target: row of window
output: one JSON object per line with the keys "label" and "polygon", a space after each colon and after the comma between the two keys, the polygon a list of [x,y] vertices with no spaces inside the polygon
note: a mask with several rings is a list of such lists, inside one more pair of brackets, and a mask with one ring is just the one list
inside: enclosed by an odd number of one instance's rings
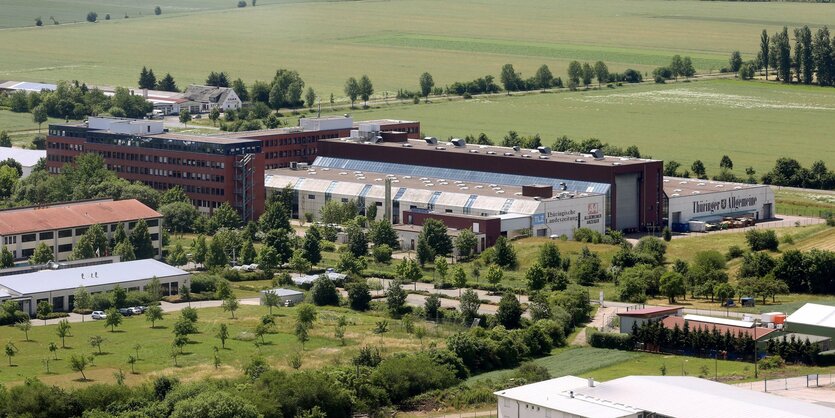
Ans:
{"label": "row of window", "polygon": [[47,143],[47,148],[54,149],[66,150],[77,151],[83,151],[83,144],[74,144],[59,142],[53,142],[51,141]]}
{"label": "row of window", "polygon": [[[48,240],[53,239],[55,235],[53,231],[47,231],[45,232],[24,234],[20,235],[20,239],[21,243],[26,243],[30,242]],[[82,236],[88,229],[88,227],[83,227],[79,228],[58,230],[58,238],[66,238],[73,237],[73,232],[75,232],[75,236],[78,237]],[[8,245],[17,244],[17,235],[12,236],[7,236],[3,237],[3,241],[4,245]],[[159,225],[159,219],[151,219],[146,221],[147,227],[155,227]],[[110,232],[115,232],[118,224],[111,224],[108,226],[104,226],[105,231],[110,230]],[[133,221],[128,223],[128,231],[134,228],[137,222]]]}
{"label": "row of window", "polygon": [[340,136],[336,134],[330,134],[328,135],[315,135],[298,137],[290,138],[283,138],[266,140],[262,141],[263,146],[265,147],[284,146],[294,144],[305,144],[314,143],[321,139],[332,138],[336,138]]}
{"label": "row of window", "polygon": [[118,173],[125,173],[166,177],[181,178],[191,180],[196,180],[216,182],[221,183],[225,182],[225,176],[212,174],[202,173],[183,172],[179,171],[167,170],[143,167],[115,165],[108,164],[107,168]]}
{"label": "row of window", "polygon": [[317,152],[316,148],[303,148],[305,149],[286,150],[275,152],[268,152],[264,153],[266,159],[268,160],[278,158],[282,158],[294,156],[302,156],[315,155]]}

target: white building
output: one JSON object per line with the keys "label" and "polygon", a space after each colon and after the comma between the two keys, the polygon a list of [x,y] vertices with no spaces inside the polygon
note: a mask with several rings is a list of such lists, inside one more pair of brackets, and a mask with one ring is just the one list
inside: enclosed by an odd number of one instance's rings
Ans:
{"label": "white building", "polygon": [[[473,182],[454,178],[422,177],[365,171],[351,171],[319,166],[315,164],[305,169],[279,169],[266,171],[265,184],[269,193],[278,191],[289,185],[296,193],[293,211],[296,216],[303,217],[308,212],[317,220],[322,207],[330,200],[344,202],[355,201],[362,212],[371,205],[377,206],[377,219],[384,219],[388,213],[392,224],[410,224],[420,214],[436,214],[441,217],[463,217],[500,218],[501,230],[492,232],[473,229],[477,233],[488,233],[488,243],[499,233],[510,237],[522,233],[545,237],[564,235],[572,238],[574,229],[583,227],[592,229],[601,233],[605,233],[605,195],[591,192],[586,193],[554,191],[552,186],[520,186]],[[458,228],[445,220],[448,227]],[[474,222],[469,220],[467,228]]]}
{"label": "white building", "polygon": [[191,85],[182,93],[181,98],[188,101],[179,103],[177,113],[181,110],[187,109],[191,113],[206,113],[217,107],[222,112],[229,110],[236,110],[241,108],[242,104],[241,100],[232,88],[223,87]]}
{"label": "white building", "polygon": [[152,259],[147,259],[118,263],[104,264],[53,270],[47,269],[34,272],[0,277],[0,301],[12,300],[19,303],[23,311],[33,315],[39,302],[46,301],[52,305],[54,311],[71,311],[74,306],[74,292],[83,285],[87,291],[92,294],[109,291],[118,285],[129,291],[143,291],[148,283],[155,277],[160,281],[163,295],[176,295],[181,284],[188,281],[190,276],[188,272]]}
{"label": "white building", "polygon": [[265,305],[265,297],[267,293],[273,294],[277,296],[279,300],[279,304],[283,306],[287,304],[295,305],[304,301],[304,293],[299,291],[289,289],[281,288],[275,288],[277,289],[262,290],[261,292],[262,296],[260,301],[261,305]]}
{"label": "white building", "polygon": [[12,159],[21,164],[22,168],[21,178],[24,178],[31,174],[33,167],[42,159],[46,158],[46,150],[37,150],[18,148],[0,147],[0,161]]}
{"label": "white building", "polygon": [[499,418],[562,418],[566,417],[611,418],[631,417],[640,418],[659,417],[696,418],[739,417],[778,418],[794,417],[819,418],[835,416],[835,409],[811,403],[742,388],[695,377],[659,376],[629,376],[601,383],[572,376],[566,376],[545,381],[495,392],[498,399],[497,413]]}
{"label": "white building", "polygon": [[732,218],[749,218],[755,221],[767,220],[774,218],[774,194],[769,185],[736,183],[673,177],[664,177],[663,183],[664,193],[666,197],[668,220],[667,225],[675,232],[703,231],[705,223],[717,223],[727,217]]}

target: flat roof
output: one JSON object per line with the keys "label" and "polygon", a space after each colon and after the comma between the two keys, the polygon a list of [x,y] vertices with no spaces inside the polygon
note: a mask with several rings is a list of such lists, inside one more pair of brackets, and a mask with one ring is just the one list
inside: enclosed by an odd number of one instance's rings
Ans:
{"label": "flat roof", "polygon": [[41,270],[36,272],[0,277],[0,286],[23,295],[34,294],[60,290],[75,289],[81,286],[90,287],[95,286],[124,283],[156,277],[161,279],[175,276],[188,275],[188,272],[153,259],[140,260],[54,270]]}
{"label": "flat roof", "polygon": [[646,411],[665,416],[684,418],[748,417],[769,418],[803,417],[810,418],[832,417],[835,413],[834,409],[812,403],[738,387],[701,378],[686,376],[628,376],[599,384],[594,387],[577,389],[576,392],[592,401],[629,404]]}
{"label": "flat roof", "polygon": [[37,150],[18,148],[0,147],[0,162],[10,158],[13,159],[25,167],[31,167],[37,164],[39,160],[46,157],[46,150]]}
{"label": "flat roof", "polygon": [[[405,142],[380,142],[371,146],[383,148],[403,148],[406,143],[413,149],[426,150],[437,152],[447,152],[467,154],[481,154],[492,157],[499,158],[537,159],[541,157],[550,161],[566,163],[571,163],[601,166],[636,165],[659,160],[639,159],[640,158],[607,156],[601,159],[595,159],[589,153],[567,152],[560,152],[554,151],[549,154],[542,154],[536,149],[527,149],[523,148],[517,151],[510,147],[469,144],[459,147],[455,146],[450,142],[438,140],[437,144],[430,144],[423,140],[410,139]],[[322,142],[342,142],[368,145],[371,143],[359,142],[346,138],[338,139],[323,139]]]}
{"label": "flat roof", "polygon": [[166,132],[164,133],[142,136],[148,138],[170,139],[184,141],[217,144],[256,144],[261,145],[260,141],[254,139],[250,139],[212,135],[202,136],[204,135],[187,134],[183,134]]}
{"label": "flat roof", "polygon": [[[392,226],[395,231],[403,231],[410,232],[419,233],[423,230],[423,226],[419,225],[409,224],[396,224]],[[461,231],[460,229],[448,228],[447,234],[452,237],[455,237],[459,235]],[[483,232],[477,232],[474,234],[478,237],[486,234]]]}
{"label": "flat roof", "polygon": [[734,320],[734,319],[714,317],[700,315],[690,314],[684,315],[684,319],[688,321],[692,321],[709,323],[725,325],[731,326],[751,328],[755,325],[753,321]]}
{"label": "flat roof", "polygon": [[611,402],[600,402],[583,398],[571,393],[588,386],[588,379],[571,376],[564,376],[557,378],[495,392],[493,393],[498,396],[550,409],[561,411],[577,416],[601,418],[616,418],[633,416],[642,410],[623,403],[617,405]]}
{"label": "flat roof", "polygon": [[277,288],[275,289],[261,290],[261,294],[272,293],[278,296],[294,296],[303,295],[304,293],[296,290],[281,288]]}
{"label": "flat roof", "polygon": [[811,303],[807,303],[786,318],[785,322],[792,323],[818,326],[830,328],[835,328],[835,306],[824,305]]}
{"label": "flat roof", "polygon": [[618,316],[641,317],[651,317],[664,314],[675,313],[682,309],[682,307],[647,307],[645,308],[629,310],[625,312],[618,312],[617,314]]}
{"label": "flat roof", "polygon": [[[306,170],[295,170],[288,168],[265,170],[266,179],[282,177],[307,178],[345,183],[378,185],[384,187],[386,178],[392,178],[392,189],[403,188],[426,190],[435,192],[459,193],[467,196],[472,195],[497,197],[524,200],[550,200],[548,199],[537,199],[532,196],[522,196],[522,186],[504,185],[493,183],[482,183],[465,181],[451,178],[425,177],[420,177],[368,171],[352,170],[313,166]],[[567,192],[573,197],[584,197],[599,194],[588,192],[590,193]],[[269,186],[269,179],[264,183]],[[560,190],[555,190],[557,196]],[[291,185],[296,183],[291,181]]]}
{"label": "flat roof", "polygon": [[756,184],[738,183],[708,180],[665,176],[663,180],[663,185],[664,193],[669,197],[687,196],[696,194],[700,195],[724,192],[732,192],[736,190],[766,188],[771,186],[763,184]]}
{"label": "flat roof", "polygon": [[12,235],[42,231],[53,230],[137,220],[151,218],[161,218],[161,214],[135,199],[114,201],[100,201],[72,202],[40,208],[34,207],[9,209],[0,211],[0,235]]}

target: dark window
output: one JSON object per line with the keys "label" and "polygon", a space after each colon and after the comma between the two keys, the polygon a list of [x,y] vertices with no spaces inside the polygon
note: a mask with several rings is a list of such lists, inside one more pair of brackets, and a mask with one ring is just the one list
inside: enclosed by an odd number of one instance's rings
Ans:
{"label": "dark window", "polygon": [[314,200],[315,198],[315,196],[311,194],[309,194],[308,197],[309,200]]}
{"label": "dark window", "polygon": [[159,225],[159,220],[157,219],[147,220],[147,226],[150,227],[155,227]]}
{"label": "dark window", "polygon": [[24,242],[31,242],[36,240],[36,234],[25,234],[21,236],[21,241]]}
{"label": "dark window", "polygon": [[454,211],[451,209],[445,209],[445,212],[447,213],[451,213]]}
{"label": "dark window", "polygon": [[75,235],[77,236],[81,236],[86,232],[88,228],[77,228],[75,231]]}
{"label": "dark window", "polygon": [[151,241],[157,241],[159,238],[159,234],[155,233],[150,235]]}
{"label": "dark window", "polygon": [[348,203],[348,198],[343,198],[341,199],[342,203]]}
{"label": "dark window", "polygon": [[39,234],[39,239],[42,240],[53,239],[54,233],[52,232],[43,232]]}
{"label": "dark window", "polygon": [[128,228],[130,229],[133,229],[135,226],[137,222],[131,222],[128,224]]}
{"label": "dark window", "polygon": [[72,237],[72,231],[71,229],[68,229],[64,230],[60,230],[58,233],[58,237],[61,238]]}
{"label": "dark window", "polygon": [[55,311],[63,311],[64,309],[64,298],[63,296],[59,296],[57,297],[53,297],[53,301],[52,303],[54,312]]}
{"label": "dark window", "polygon": [[21,257],[26,258],[31,257],[34,253],[34,249],[23,249],[21,252]]}
{"label": "dark window", "polygon": [[71,245],[73,244],[63,244],[58,246],[58,252],[67,252],[72,251],[73,246]]}
{"label": "dark window", "polygon": [[117,228],[117,225],[119,224],[113,224],[111,225],[110,226],[110,232],[115,232]]}

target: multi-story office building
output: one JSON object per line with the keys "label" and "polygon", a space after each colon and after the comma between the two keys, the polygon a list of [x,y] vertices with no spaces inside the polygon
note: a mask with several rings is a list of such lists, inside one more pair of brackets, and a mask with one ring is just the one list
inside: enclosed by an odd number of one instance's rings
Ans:
{"label": "multi-story office building", "polygon": [[[36,247],[45,242],[52,250],[56,261],[65,261],[71,255],[75,244],[90,226],[97,224],[102,226],[108,237],[112,238],[118,224],[122,223],[128,235],[139,220],[145,220],[157,257],[161,256],[161,233],[162,215],[135,199],[115,201],[104,199],[99,200],[63,203],[46,206],[15,208],[0,211],[0,241],[13,255],[16,260],[25,260],[32,256]],[[103,257],[107,249],[98,249]]]}
{"label": "multi-story office building", "polygon": [[191,198],[194,205],[206,213],[227,202],[237,209],[244,221],[256,219],[264,209],[264,157],[262,153],[262,142],[257,140],[223,137],[173,134],[164,129],[162,121],[90,117],[86,123],[51,125],[47,139],[47,166],[50,172],[59,173],[64,164],[71,163],[82,153],[97,153],[103,157],[108,168],[116,172],[118,176],[131,181],[139,181],[161,191],[180,185]]}

